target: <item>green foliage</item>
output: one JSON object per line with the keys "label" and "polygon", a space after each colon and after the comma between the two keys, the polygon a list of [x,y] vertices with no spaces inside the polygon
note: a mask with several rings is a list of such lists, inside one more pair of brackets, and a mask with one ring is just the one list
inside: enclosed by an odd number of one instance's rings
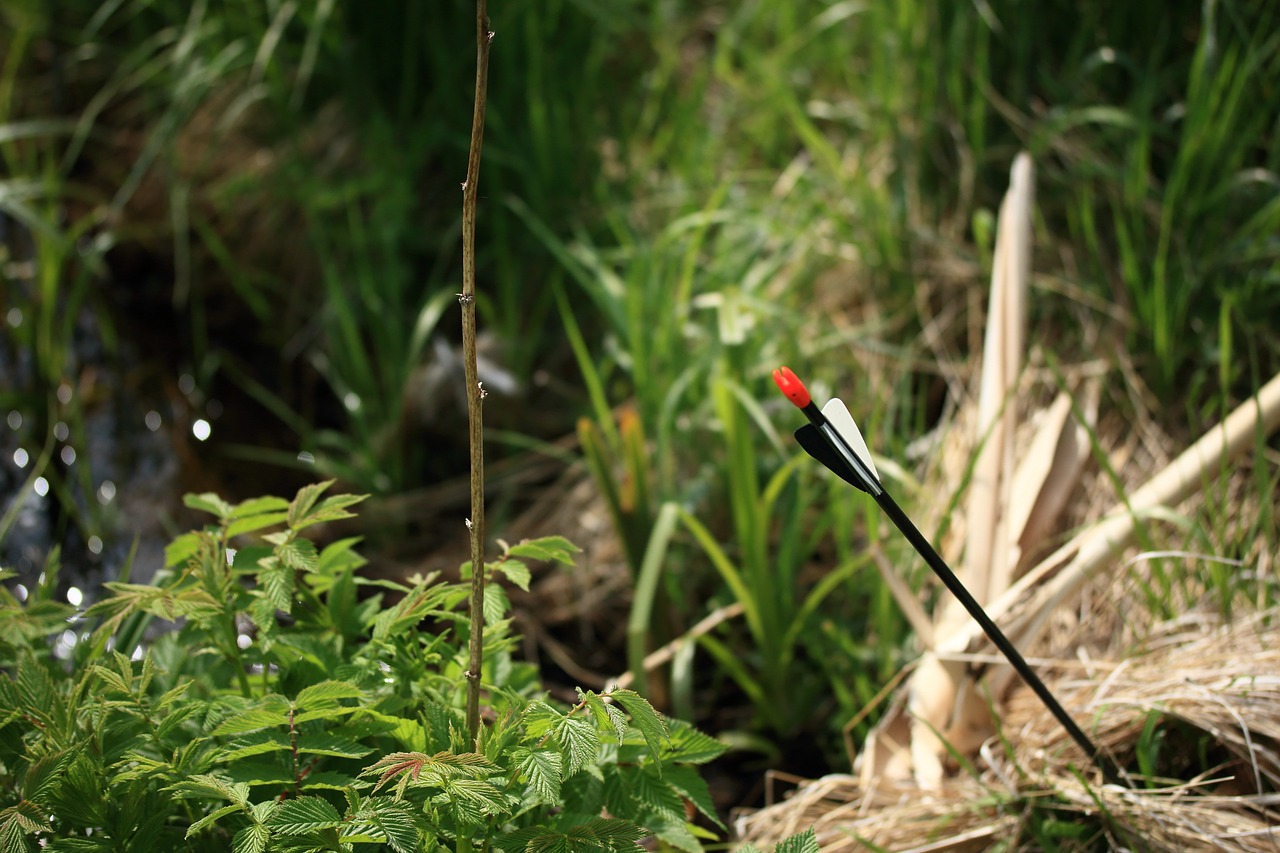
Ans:
{"label": "green foliage", "polygon": [[[633,690],[580,691],[578,703],[564,708],[540,696],[531,668],[514,660],[504,595],[486,619],[485,715],[491,722],[469,744],[463,716],[467,652],[466,585],[427,577],[406,584],[362,579],[354,540],[337,540],[320,548],[304,534],[349,516],[360,495],[325,495],[329,482],[303,487],[291,501],[268,496],[232,504],[213,494],[187,495],[186,505],[211,515],[211,524],[176,538],[166,552],[166,568],[153,584],[110,582],[107,596],[77,616],[38,588],[27,603],[0,596],[0,848],[6,853],[32,850],[319,851],[471,849],[478,844],[501,850],[627,850],[651,835],[682,851],[703,849],[686,815],[686,803],[718,824],[707,785],[693,768],[720,755],[725,747],[683,723],[665,719]],[[516,543],[484,570],[523,587],[530,578],[522,559],[572,563],[574,547],[560,536]],[[51,656],[50,637],[63,631],[70,616],[80,639],[68,666]]]}
{"label": "green foliage", "polygon": [[[774,853],[816,853],[820,849],[813,828],[778,842],[774,849]],[[743,853],[761,853],[754,845],[747,844],[737,848]]]}

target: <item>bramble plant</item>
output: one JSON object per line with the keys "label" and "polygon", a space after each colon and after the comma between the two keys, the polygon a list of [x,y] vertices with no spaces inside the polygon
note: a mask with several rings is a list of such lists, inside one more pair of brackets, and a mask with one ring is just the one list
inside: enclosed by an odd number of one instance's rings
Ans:
{"label": "bramble plant", "polygon": [[[339,539],[319,549],[306,535],[314,525],[349,517],[360,495],[323,496],[329,482],[303,487],[292,501],[267,496],[232,505],[211,494],[186,496],[186,505],[212,514],[214,523],[177,538],[166,551],[166,567],[151,584],[110,582],[110,595],[81,613],[54,601],[56,562],[25,602],[0,589],[0,851],[263,851],[623,850],[652,835],[678,850],[699,850],[708,833],[688,822],[688,804],[718,825],[707,786],[693,767],[721,755],[723,744],[683,723],[662,718],[639,694],[628,690],[580,691],[573,707],[561,707],[540,693],[534,668],[513,658],[507,595],[497,582],[485,585],[484,727],[473,747],[465,722],[469,586],[430,576],[406,584],[362,578],[356,539]],[[484,572],[524,588],[531,578],[527,560],[572,564],[575,547],[561,537],[548,537],[509,546]],[[78,639],[64,662],[54,642],[69,626]]]}

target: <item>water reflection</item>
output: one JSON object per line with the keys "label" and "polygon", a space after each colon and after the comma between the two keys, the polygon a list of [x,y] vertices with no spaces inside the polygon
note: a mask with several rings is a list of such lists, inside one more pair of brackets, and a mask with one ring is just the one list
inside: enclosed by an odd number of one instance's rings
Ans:
{"label": "water reflection", "polygon": [[192,432],[195,438],[200,441],[205,441],[211,436],[211,425],[207,420],[201,419],[196,419],[192,425]]}
{"label": "water reflection", "polygon": [[29,453],[23,448],[17,448],[13,454],[13,460],[16,466],[20,468],[25,468],[29,461]]}
{"label": "water reflection", "polygon": [[60,453],[60,456],[64,464],[68,466],[72,465],[76,459],[76,452],[74,448],[69,445],[63,447]]}
{"label": "water reflection", "polygon": [[144,418],[144,422],[147,428],[152,432],[159,430],[162,424],[162,419],[160,413],[154,410],[147,412]]}

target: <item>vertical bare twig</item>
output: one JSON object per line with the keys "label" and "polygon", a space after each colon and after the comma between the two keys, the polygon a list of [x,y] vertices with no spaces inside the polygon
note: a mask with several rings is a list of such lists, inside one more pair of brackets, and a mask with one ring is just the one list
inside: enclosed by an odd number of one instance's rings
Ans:
{"label": "vertical bare twig", "polygon": [[484,531],[484,490],[482,401],[484,392],[479,383],[477,366],[475,289],[476,273],[474,240],[480,164],[486,105],[489,49],[493,34],[488,30],[487,0],[476,0],[477,59],[474,107],[466,181],[463,185],[463,288],[459,298],[462,310],[463,345],[468,409],[470,460],[470,517],[468,522],[472,571],[470,606],[470,624],[469,667],[467,673],[467,723],[471,742],[475,745],[480,731],[479,698],[483,663]]}

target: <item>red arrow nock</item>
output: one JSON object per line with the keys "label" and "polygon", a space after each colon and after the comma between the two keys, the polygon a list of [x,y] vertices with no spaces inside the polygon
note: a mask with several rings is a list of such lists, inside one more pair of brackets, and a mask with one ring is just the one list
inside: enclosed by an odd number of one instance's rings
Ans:
{"label": "red arrow nock", "polygon": [[803,383],[790,368],[783,366],[773,371],[773,379],[784,395],[798,408],[803,409],[810,405],[811,401],[810,395]]}

